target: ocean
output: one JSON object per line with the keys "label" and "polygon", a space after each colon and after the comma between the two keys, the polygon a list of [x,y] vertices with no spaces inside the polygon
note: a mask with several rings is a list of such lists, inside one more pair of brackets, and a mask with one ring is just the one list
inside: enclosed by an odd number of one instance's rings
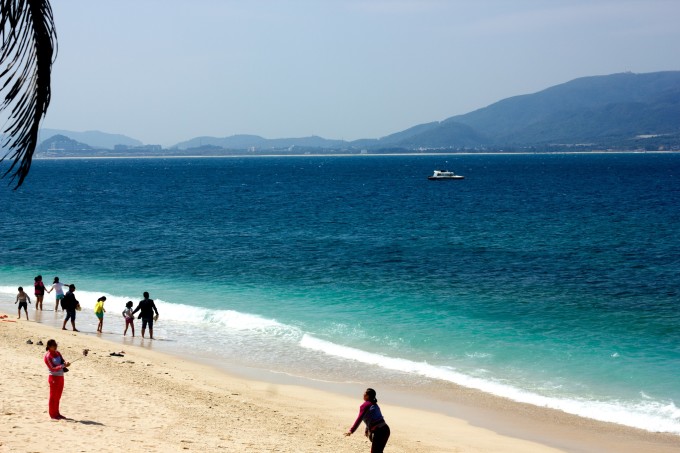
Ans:
{"label": "ocean", "polygon": [[[648,430],[680,434],[680,182],[680,154],[559,154],[551,155],[461,155],[35,160],[23,188],[0,188],[0,309],[13,314],[16,288],[21,285],[32,295],[33,277],[41,273],[48,288],[55,276],[78,287],[76,294],[83,307],[77,327],[94,335],[96,318],[89,312],[100,295],[107,295],[104,336],[121,339],[123,327],[121,314],[126,300],[140,301],[143,290],[150,292],[160,311],[153,344],[199,359],[326,381],[406,388],[459,384],[519,401]],[[449,169],[465,176],[464,181],[427,181],[433,169]],[[40,319],[57,323],[62,315],[46,310]],[[45,296],[45,309],[54,310],[54,295]]]}

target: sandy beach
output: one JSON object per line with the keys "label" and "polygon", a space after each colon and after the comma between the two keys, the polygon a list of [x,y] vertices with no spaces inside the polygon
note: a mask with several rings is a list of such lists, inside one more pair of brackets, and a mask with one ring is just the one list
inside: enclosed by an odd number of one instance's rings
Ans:
{"label": "sandy beach", "polygon": [[[162,451],[245,452],[369,452],[370,447],[361,427],[351,438],[343,435],[356,417],[364,386],[377,387],[381,407],[393,433],[386,452],[510,452],[525,453],[587,452],[680,452],[680,437],[666,434],[656,434],[571,416],[555,411],[518,404],[463,389],[447,398],[436,395],[439,403],[428,406],[423,395],[396,395],[381,391],[379,384],[348,385],[356,390],[356,397],[317,386],[278,382],[270,377],[256,379],[227,374],[223,369],[137,346],[123,345],[120,336],[102,337],[58,329],[43,323],[16,319],[16,313],[5,312],[0,324],[0,352],[6,367],[0,378],[3,399],[0,408],[0,452],[46,452],[56,450],[78,452]],[[55,338],[66,361],[77,360],[66,375],[61,411],[69,420],[52,421],[47,414],[48,387],[46,367],[42,360],[46,348],[37,344]],[[82,349],[91,351],[83,358]]]}

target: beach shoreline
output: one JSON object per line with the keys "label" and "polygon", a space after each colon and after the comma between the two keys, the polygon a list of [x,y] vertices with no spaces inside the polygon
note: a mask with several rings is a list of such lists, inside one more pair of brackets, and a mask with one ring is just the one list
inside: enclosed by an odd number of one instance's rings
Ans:
{"label": "beach shoreline", "polygon": [[[0,379],[4,392],[0,451],[48,451],[48,439],[36,434],[46,429],[63,442],[81,444],[78,451],[136,451],[137,446],[130,447],[129,439],[148,436],[154,442],[143,444],[144,451],[369,451],[369,446],[360,431],[349,439],[342,436],[356,416],[361,393],[368,384],[377,387],[379,401],[393,432],[387,451],[420,452],[629,452],[652,451],[660,453],[680,451],[680,437],[670,434],[654,433],[574,416],[558,411],[514,402],[477,391],[449,385],[439,390],[381,388],[378,384],[325,382],[173,355],[165,348],[154,349],[151,339],[135,345],[122,335],[77,333],[61,330],[52,324],[21,320],[4,305],[0,312],[9,316],[0,323],[3,356],[13,365]],[[62,407],[66,415],[75,419],[63,423],[50,421],[47,412],[47,373],[42,360],[44,349],[35,343],[56,338],[65,359],[73,361],[85,347],[92,351],[90,356],[73,365],[67,375]],[[124,357],[110,356],[111,352],[124,351]],[[32,305],[28,315],[36,316]]]}

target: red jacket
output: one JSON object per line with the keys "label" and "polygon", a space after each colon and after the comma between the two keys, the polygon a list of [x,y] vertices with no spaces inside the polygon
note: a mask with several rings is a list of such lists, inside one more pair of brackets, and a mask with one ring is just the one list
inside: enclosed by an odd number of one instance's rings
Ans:
{"label": "red jacket", "polygon": [[52,351],[48,350],[44,356],[44,361],[48,368],[51,375],[56,376],[63,376],[64,373],[63,370],[65,367],[65,362],[61,354],[57,351]]}

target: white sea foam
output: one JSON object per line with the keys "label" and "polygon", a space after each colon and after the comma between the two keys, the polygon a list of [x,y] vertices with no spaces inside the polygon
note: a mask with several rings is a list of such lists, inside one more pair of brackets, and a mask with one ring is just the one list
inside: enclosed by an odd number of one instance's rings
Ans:
{"label": "white sea foam", "polygon": [[[583,398],[570,398],[541,395],[492,378],[489,372],[482,373],[490,378],[473,377],[448,366],[442,366],[369,352],[320,339],[305,333],[296,327],[256,315],[230,310],[205,308],[167,302],[156,298],[162,320],[171,322],[174,328],[186,332],[186,327],[193,326],[197,334],[207,326],[234,333],[238,332],[264,336],[274,340],[291,340],[304,349],[319,352],[331,358],[337,358],[379,367],[386,370],[401,372],[449,382],[511,399],[516,401],[559,410],[588,418],[630,426],[654,432],[665,432],[680,434],[680,409],[671,401],[658,401],[641,392],[640,401],[596,401]],[[135,307],[139,298],[86,291],[77,291],[76,296],[85,310],[92,309],[100,296],[107,296],[105,307],[109,313],[116,314],[123,309],[127,300],[133,300]],[[18,289],[12,286],[0,286],[0,298],[13,301]],[[53,294],[46,296],[45,304],[53,303]],[[33,299],[32,288],[25,289]]]}
{"label": "white sea foam", "polygon": [[[6,298],[10,297],[13,298],[17,293],[17,288],[19,287],[13,286],[0,286],[0,295],[4,296]],[[28,291],[28,288],[24,290]]]}
{"label": "white sea foam", "polygon": [[[168,302],[161,299],[154,299],[156,305],[163,321],[174,321],[184,324],[207,324],[222,327],[232,331],[251,331],[272,336],[288,336],[297,339],[301,336],[301,332],[293,327],[257,315],[239,312],[234,310],[212,309]],[[133,307],[137,306],[139,298],[125,295],[121,296],[101,292],[83,291],[76,289],[75,295],[84,310],[93,310],[97,300],[101,296],[106,296],[105,308],[108,313],[115,315],[122,312],[127,301],[133,301]],[[13,300],[17,292],[17,288],[8,286],[0,286],[0,296]],[[54,301],[54,294],[46,294],[44,304],[49,307]],[[32,288],[25,288],[25,290],[33,300]]]}
{"label": "white sea foam", "polygon": [[[231,331],[249,331],[270,336],[299,336],[295,329],[279,322],[256,315],[225,309],[212,309],[168,302],[161,299],[154,299],[155,303],[159,310],[161,318],[165,321],[175,321],[184,325],[189,324],[199,325],[206,324],[227,329]],[[123,297],[84,291],[77,294],[83,308],[93,308],[98,297],[104,295],[108,298],[105,305],[108,311],[113,307],[118,307],[121,312],[127,300],[133,300],[134,306],[137,306],[137,299],[132,299],[126,296]]]}
{"label": "white sea foam", "polygon": [[300,342],[301,347],[321,352],[328,355],[376,366],[390,370],[411,373],[430,378],[446,381],[524,403],[561,410],[565,412],[584,417],[607,422],[611,422],[655,432],[665,432],[680,434],[680,411],[673,402],[644,401],[634,402],[626,402],[616,401],[610,402],[571,398],[565,398],[546,396],[531,392],[491,379],[481,379],[458,372],[452,367],[430,365],[426,362],[417,362],[399,358],[394,358],[349,347],[336,344],[304,334]]}
{"label": "white sea foam", "polygon": [[478,352],[474,352],[472,353],[466,353],[465,355],[470,358],[486,358],[491,357],[491,354],[487,353]]}

